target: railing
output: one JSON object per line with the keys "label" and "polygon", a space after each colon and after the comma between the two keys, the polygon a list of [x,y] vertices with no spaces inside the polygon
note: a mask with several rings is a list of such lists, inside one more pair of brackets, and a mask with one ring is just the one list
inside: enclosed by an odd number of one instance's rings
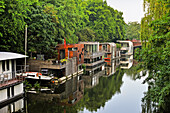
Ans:
{"label": "railing", "polygon": [[88,52],[84,54],[85,57],[89,57],[100,56],[104,55],[104,51],[100,51],[96,52]]}
{"label": "railing", "polygon": [[[18,82],[22,82],[24,80],[23,76],[17,76],[13,78],[6,78],[11,75],[12,76],[12,72],[10,73],[6,73],[0,74],[0,87],[7,86],[11,84],[17,83]],[[16,74],[14,71],[13,73]]]}
{"label": "railing", "polygon": [[[25,80],[24,79],[22,75],[24,72],[29,71],[24,69],[20,68],[22,69],[15,71],[17,72],[9,72],[1,73],[0,76],[0,87],[4,86],[18,82]],[[28,64],[26,69],[29,67]]]}
{"label": "railing", "polygon": [[25,69],[25,65],[17,65],[17,67],[16,65],[17,69],[16,73],[21,73],[30,71],[29,70],[29,64],[28,66],[27,64]]}
{"label": "railing", "polygon": [[121,47],[121,50],[129,50],[129,47]]}
{"label": "railing", "polygon": [[61,65],[61,66],[66,64],[66,61],[61,62],[60,60],[55,60],[51,62],[54,64],[52,65]]}

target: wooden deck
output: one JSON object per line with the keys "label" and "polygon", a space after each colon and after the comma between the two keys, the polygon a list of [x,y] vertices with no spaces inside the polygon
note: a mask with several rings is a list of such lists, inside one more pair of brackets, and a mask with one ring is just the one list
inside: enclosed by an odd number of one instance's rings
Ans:
{"label": "wooden deck", "polygon": [[0,88],[8,86],[22,81],[21,79],[16,78],[11,80],[6,81],[2,81],[0,84]]}

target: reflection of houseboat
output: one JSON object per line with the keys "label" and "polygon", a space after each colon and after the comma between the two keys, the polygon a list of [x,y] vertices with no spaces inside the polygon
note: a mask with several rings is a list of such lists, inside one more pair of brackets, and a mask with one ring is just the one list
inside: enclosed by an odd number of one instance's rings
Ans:
{"label": "reflection of houseboat", "polygon": [[105,75],[108,76],[113,75],[116,71],[116,69],[119,65],[119,59],[116,59],[111,61],[111,65],[106,65],[105,68]]}
{"label": "reflection of houseboat", "polygon": [[80,44],[84,44],[84,52],[85,50],[84,55],[84,63],[86,67],[85,75],[92,75],[97,72],[103,70],[104,70],[104,65],[105,63],[103,58],[104,54],[104,52],[103,51],[99,51],[99,42],[79,42]]}
{"label": "reflection of houseboat", "polygon": [[17,62],[18,62],[20,58],[24,58],[28,56],[10,52],[0,52],[0,106],[2,106],[21,97],[22,97],[24,92],[23,87],[23,82],[22,78],[15,76],[18,74],[16,73],[21,73],[25,71],[23,70],[17,70]]}
{"label": "reflection of houseboat", "polygon": [[104,71],[98,71],[98,72],[90,76],[88,75],[83,75],[82,78],[84,82],[85,86],[85,88],[91,88],[95,87],[98,83],[99,85],[99,80],[100,76],[104,75]]}
{"label": "reflection of houseboat", "polygon": [[132,67],[133,63],[133,55],[129,56],[128,56],[121,58],[120,65],[121,68],[124,69],[130,69]]}
{"label": "reflection of houseboat", "polygon": [[1,108],[0,109],[0,113],[13,113],[21,111],[24,109],[24,98],[20,98],[22,99],[17,100],[14,102],[12,102],[12,103],[5,106]]}
{"label": "reflection of houseboat", "polygon": [[55,87],[53,93],[48,93],[50,94],[45,93],[33,94],[32,93],[30,94],[29,92],[28,97],[29,101],[31,101],[35,103],[38,102],[53,102],[58,105],[66,105],[70,106],[74,105],[83,97],[84,93],[84,82],[83,80],[79,80],[78,77],[79,76],[75,76],[63,83],[58,85],[59,86]]}

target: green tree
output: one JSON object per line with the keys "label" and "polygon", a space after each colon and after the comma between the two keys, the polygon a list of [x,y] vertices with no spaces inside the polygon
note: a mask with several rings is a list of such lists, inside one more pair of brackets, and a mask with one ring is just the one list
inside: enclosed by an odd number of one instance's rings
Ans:
{"label": "green tree", "polygon": [[57,39],[54,34],[55,30],[55,24],[51,15],[47,13],[45,13],[44,8],[36,4],[35,4],[31,7],[30,8],[30,12],[28,12],[28,15],[30,18],[31,19],[26,21],[28,25],[28,48],[30,52],[35,52],[40,54],[44,54],[48,56],[52,54],[51,52],[53,52],[52,50],[53,48],[51,47],[55,47],[57,43],[56,44],[56,39]]}
{"label": "green tree", "polygon": [[[141,65],[150,72],[145,82],[149,83],[149,88],[144,99],[143,99],[145,107],[144,112],[154,112],[165,113],[169,111],[170,111],[170,81],[170,76],[169,78],[170,72],[170,56],[169,58],[170,52],[170,35],[169,28],[170,24],[169,23],[170,19],[169,14],[170,14],[169,9],[169,1],[167,0],[144,0],[144,5],[146,6],[147,4],[148,8],[147,11],[148,11],[144,18],[142,19],[142,23],[141,38],[143,42],[142,46],[142,51],[140,56],[140,60],[142,60],[142,61]],[[152,106],[152,108],[148,107]]]}
{"label": "green tree", "polygon": [[27,14],[28,8],[31,3],[33,3],[29,1],[31,0],[4,0],[0,1],[0,50],[3,51],[9,51],[18,52],[22,53],[24,51],[24,47],[23,42],[24,44],[24,38],[25,26],[26,24],[24,20],[30,17],[27,16]]}
{"label": "green tree", "polygon": [[125,39],[130,39],[128,40],[137,39],[139,40],[140,39],[140,35],[141,25],[137,22],[129,22],[129,23],[125,25]]}

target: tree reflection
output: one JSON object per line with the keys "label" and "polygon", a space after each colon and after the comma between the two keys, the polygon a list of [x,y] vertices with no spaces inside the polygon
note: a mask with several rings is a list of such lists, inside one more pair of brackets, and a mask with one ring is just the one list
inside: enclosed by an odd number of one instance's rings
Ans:
{"label": "tree reflection", "polygon": [[99,84],[96,86],[90,89],[85,89],[85,93],[83,98],[78,104],[82,105],[80,106],[87,109],[90,111],[97,111],[97,109],[101,108],[99,107],[104,107],[106,102],[111,99],[112,96],[117,93],[120,93],[120,88],[123,82],[122,79],[124,73],[120,68],[114,75],[107,78],[105,77],[101,77],[99,81]]}

